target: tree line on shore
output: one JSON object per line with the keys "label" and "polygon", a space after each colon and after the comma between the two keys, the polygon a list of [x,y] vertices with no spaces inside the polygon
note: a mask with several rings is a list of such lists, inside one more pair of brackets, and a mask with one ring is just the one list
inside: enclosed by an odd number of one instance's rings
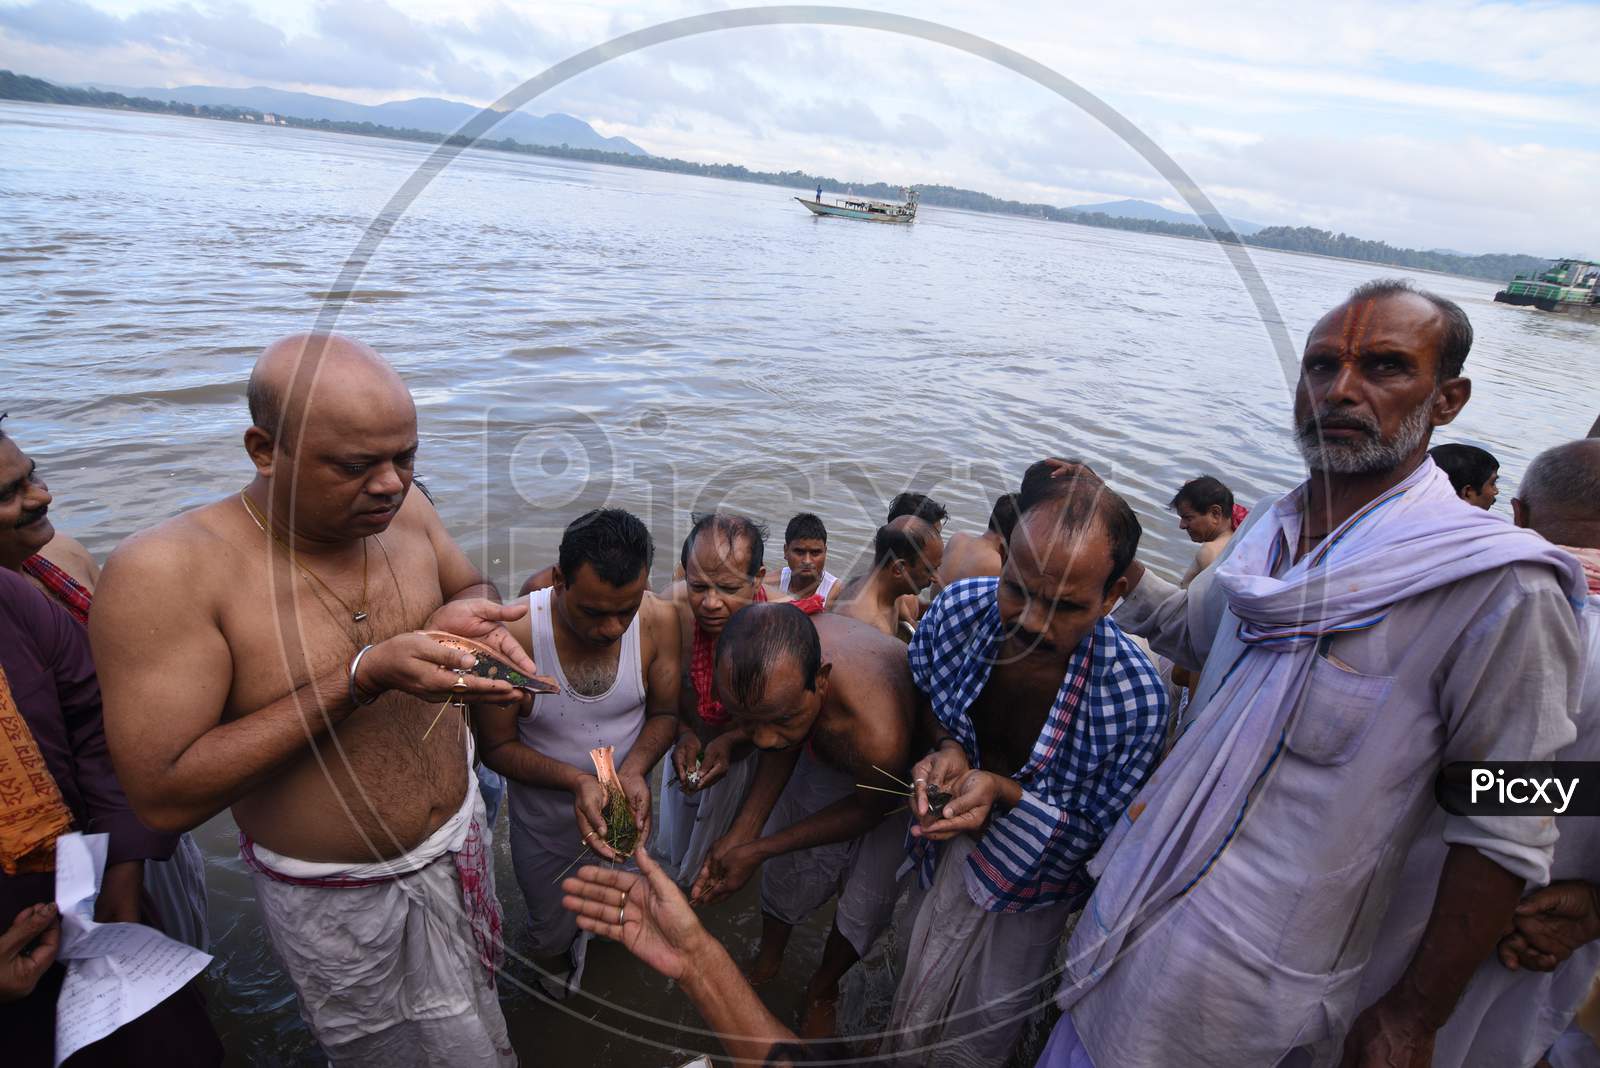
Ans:
{"label": "tree line on shore", "polygon": [[[917,185],[922,203],[926,205],[1194,239],[1212,239],[1264,248],[1321,255],[1503,281],[1516,274],[1543,271],[1549,259],[1519,254],[1462,255],[1444,251],[1409,249],[1312,227],[1269,226],[1246,236],[1201,225],[1117,216],[999,198],[982,192],[943,185]],[[469,137],[357,121],[311,120],[278,114],[275,123],[297,128],[434,144],[469,145],[493,150],[792,188],[815,189],[881,199],[900,199],[902,187],[880,182],[846,182],[797,170],[778,172],[755,171],[738,164],[706,163],[585,148],[528,144],[507,138]],[[0,69],[0,99],[172,114],[230,121],[261,121],[261,110],[227,106],[196,105],[59,85]]]}

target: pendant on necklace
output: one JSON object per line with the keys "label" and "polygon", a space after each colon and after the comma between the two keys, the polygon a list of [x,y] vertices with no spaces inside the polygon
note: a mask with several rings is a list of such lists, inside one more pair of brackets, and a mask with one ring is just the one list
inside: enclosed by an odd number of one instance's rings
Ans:
{"label": "pendant on necklace", "polygon": [[353,613],[353,621],[356,623],[364,622],[368,617],[368,613],[364,610]]}

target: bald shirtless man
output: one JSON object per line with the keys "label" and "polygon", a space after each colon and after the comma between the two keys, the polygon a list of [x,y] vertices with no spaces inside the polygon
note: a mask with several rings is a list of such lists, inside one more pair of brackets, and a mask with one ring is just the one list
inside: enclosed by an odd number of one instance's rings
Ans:
{"label": "bald shirtless man", "polygon": [[732,720],[761,752],[750,793],[728,833],[714,845],[694,885],[694,901],[709,904],[733,894],[760,869],[763,922],[760,950],[748,974],[756,984],[776,975],[793,928],[837,894],[841,898],[822,961],[805,994],[803,1038],[830,1034],[839,978],[867,949],[892,912],[908,819],[884,820],[896,804],[897,783],[909,782],[911,739],[918,699],[904,646],[863,623],[829,612],[807,619],[789,605],[753,605],[729,622],[716,650],[715,687]]}
{"label": "bald shirtless man", "polygon": [[943,560],[942,540],[936,526],[914,516],[907,515],[892,519],[875,533],[873,565],[868,574],[851,579],[831,611],[863,622],[886,634],[907,640],[916,622],[916,595],[930,586]]}
{"label": "bald shirtless man", "polygon": [[936,575],[937,588],[942,589],[961,579],[983,577],[998,577],[1003,569],[1006,542],[1018,518],[1018,493],[1007,493],[996,499],[985,532],[979,535],[954,533],[944,545],[942,561]]}
{"label": "bald shirtless man", "polygon": [[506,682],[461,674],[474,659],[417,632],[437,629],[478,639],[525,672],[534,667],[503,625],[527,609],[501,606],[422,494],[409,494],[418,441],[413,399],[396,371],[369,347],[338,335],[295,335],[265,350],[248,383],[251,425],[243,439],[255,476],[239,492],[175,517],[123,543],[107,562],[91,618],[91,635],[103,688],[107,737],[120,776],[140,819],[159,830],[188,830],[230,806],[270,937],[300,996],[302,1014],[334,1065],[515,1065],[494,986],[501,925],[479,794],[471,785],[472,735],[448,700],[520,706],[526,698]]}

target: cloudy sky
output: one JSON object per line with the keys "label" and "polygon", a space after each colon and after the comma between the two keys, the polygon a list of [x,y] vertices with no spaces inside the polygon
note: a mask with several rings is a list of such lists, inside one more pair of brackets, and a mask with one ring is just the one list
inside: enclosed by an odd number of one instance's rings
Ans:
{"label": "cloudy sky", "polygon": [[[1600,3],[1353,0],[1318,6],[1247,0],[1120,4],[1003,0],[872,0],[875,7],[948,24],[1018,50],[1072,78],[1133,121],[1184,166],[1227,214],[1258,222],[1314,225],[1409,246],[1600,256]],[[728,31],[658,47],[594,69],[530,105],[528,111],[565,111],[662,155],[780,170],[799,168],[845,178],[944,183],[1065,205],[1127,196],[1182,206],[1161,178],[1092,119],[1016,75],[938,46],[864,30],[782,27]],[[425,94],[485,104],[552,63],[625,31],[722,6],[713,0],[537,3],[520,0],[250,0],[0,0],[0,66],[65,83],[267,85],[373,103]]]}

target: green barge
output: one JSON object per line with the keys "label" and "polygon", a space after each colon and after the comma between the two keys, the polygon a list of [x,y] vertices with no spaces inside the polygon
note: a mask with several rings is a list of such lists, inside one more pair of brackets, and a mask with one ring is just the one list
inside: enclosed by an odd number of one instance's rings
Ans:
{"label": "green barge", "polygon": [[1535,276],[1518,275],[1502,290],[1495,294],[1494,301],[1515,305],[1530,305],[1542,311],[1569,314],[1588,321],[1600,322],[1600,263],[1577,259],[1561,259],[1553,262],[1549,268]]}

